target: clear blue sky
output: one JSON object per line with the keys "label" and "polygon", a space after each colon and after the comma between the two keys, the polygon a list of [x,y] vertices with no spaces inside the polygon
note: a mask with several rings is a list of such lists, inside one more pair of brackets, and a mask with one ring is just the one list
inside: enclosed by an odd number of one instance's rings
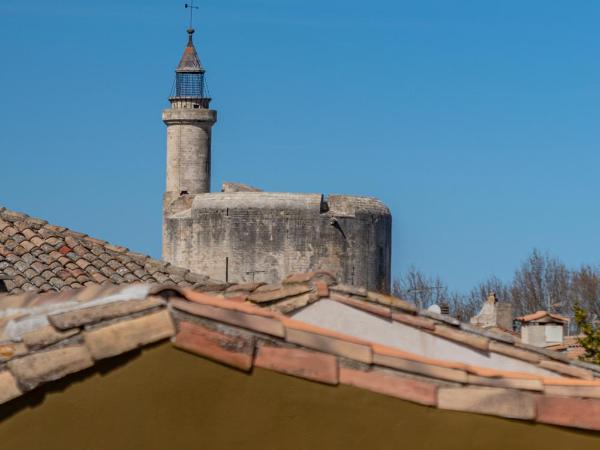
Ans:
{"label": "clear blue sky", "polygon": [[[533,247],[550,252],[571,265],[600,262],[600,145],[600,2],[485,1],[309,0],[202,0],[196,24],[196,41],[219,117],[213,140],[213,190],[223,181],[245,182],[270,190],[374,195],[388,204],[394,215],[393,273],[413,265],[445,279],[453,289],[465,289],[494,273],[505,280]],[[165,166],[165,129],[160,118],[173,82],[173,72],[186,41],[187,16],[182,1],[82,1],[0,0],[0,168],[0,204],[159,257],[160,253],[161,204]]]}

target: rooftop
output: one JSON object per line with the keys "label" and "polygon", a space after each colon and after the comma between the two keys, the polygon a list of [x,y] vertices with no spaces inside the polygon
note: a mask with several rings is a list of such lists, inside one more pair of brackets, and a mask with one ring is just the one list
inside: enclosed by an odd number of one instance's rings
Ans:
{"label": "rooftop", "polygon": [[548,322],[556,322],[565,323],[569,322],[569,318],[555,313],[551,313],[547,311],[537,311],[537,312],[516,318],[516,320],[524,323],[531,322],[543,321]]}
{"label": "rooftop", "polygon": [[206,283],[208,278],[154,259],[150,257],[87,235],[70,230],[65,227],[48,224],[46,221],[0,207],[0,278],[9,293],[59,291],[66,288],[80,289],[86,286],[105,283],[118,284],[139,282],[154,283],[170,283],[184,287],[190,287],[197,283]]}
{"label": "rooftop", "polygon": [[[600,431],[600,367],[570,360],[559,353],[522,344],[514,337],[477,328],[452,318],[417,309],[403,300],[340,284],[327,271],[291,275],[277,284],[214,285],[208,293],[170,285],[135,284],[123,286],[94,286],[57,293],[9,295],[0,298],[0,402],[7,402],[38,386],[92,366],[97,362],[152,343],[170,338],[175,347],[247,372],[257,367],[334,386],[342,384],[433,407]],[[413,346],[408,350],[403,346],[413,337],[427,346]],[[436,348],[453,349],[441,355],[434,352]],[[495,368],[496,363],[511,370]]]}
{"label": "rooftop", "polygon": [[203,68],[194,45],[193,40],[193,35],[195,31],[192,27],[187,30],[188,34],[188,42],[181,59],[176,70],[179,73],[200,73],[204,72],[204,68]]}

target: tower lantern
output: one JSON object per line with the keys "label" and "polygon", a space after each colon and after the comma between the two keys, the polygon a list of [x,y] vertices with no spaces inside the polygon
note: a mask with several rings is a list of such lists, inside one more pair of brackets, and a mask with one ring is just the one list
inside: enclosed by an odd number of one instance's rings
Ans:
{"label": "tower lantern", "polygon": [[176,70],[176,77],[174,89],[170,98],[171,103],[180,103],[182,107],[201,108],[208,108],[211,99],[208,96],[205,77],[205,70],[201,63],[195,48],[193,41],[194,28],[189,27],[187,31],[188,35],[188,43],[185,49],[182,57]]}

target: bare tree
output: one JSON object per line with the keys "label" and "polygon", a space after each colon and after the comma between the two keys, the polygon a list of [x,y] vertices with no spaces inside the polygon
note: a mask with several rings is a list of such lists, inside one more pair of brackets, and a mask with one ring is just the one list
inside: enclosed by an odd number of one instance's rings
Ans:
{"label": "bare tree", "polygon": [[447,300],[450,307],[450,311],[451,315],[464,322],[469,322],[470,318],[477,314],[481,308],[482,303],[478,297],[474,297],[470,295],[465,296],[457,293],[452,293]]}
{"label": "bare tree", "polygon": [[[580,305],[590,313],[592,321],[600,321],[600,268],[584,264],[577,270],[569,270],[564,263],[557,258],[534,249],[528,257],[515,272],[513,279],[507,283],[493,276],[482,282],[465,294],[451,292],[439,277],[429,277],[413,266],[400,277],[394,280],[392,291],[395,295],[414,302],[420,307],[426,308],[434,304],[446,303],[450,306],[451,314],[466,322],[478,312],[489,294],[494,292],[500,301],[512,303],[514,315],[524,315],[540,310],[557,312],[569,317],[573,317],[574,305]],[[572,320],[573,328],[571,332],[577,331]]]}
{"label": "bare tree", "polygon": [[600,272],[598,269],[588,265],[582,265],[580,269],[572,273],[572,294],[571,301],[578,304],[586,310],[592,316],[592,320],[597,320],[600,316]]}
{"label": "bare tree", "polygon": [[439,304],[446,301],[448,297],[448,288],[439,277],[432,278],[425,275],[424,273],[413,266],[411,266],[407,272],[403,274],[393,282],[392,291],[393,295],[412,301],[420,308],[427,308],[434,304]]}
{"label": "bare tree", "polygon": [[468,294],[461,294],[453,293],[450,297],[451,310],[453,315],[460,320],[467,322],[480,311],[483,304],[491,293],[495,293],[497,297],[500,301],[512,303],[511,290],[509,286],[496,277],[492,276],[475,287],[470,290]]}
{"label": "bare tree", "polygon": [[469,302],[481,305],[487,298],[489,294],[494,293],[500,301],[508,302],[512,302],[512,294],[510,286],[494,276],[493,276],[482,282],[470,291],[465,300]]}
{"label": "bare tree", "polygon": [[514,310],[516,314],[525,314],[539,310],[545,310],[561,312],[566,312],[570,310],[571,303],[570,292],[571,276],[569,271],[563,263],[557,259],[548,255],[543,255],[535,248],[528,258],[515,273],[511,288],[511,296]]}

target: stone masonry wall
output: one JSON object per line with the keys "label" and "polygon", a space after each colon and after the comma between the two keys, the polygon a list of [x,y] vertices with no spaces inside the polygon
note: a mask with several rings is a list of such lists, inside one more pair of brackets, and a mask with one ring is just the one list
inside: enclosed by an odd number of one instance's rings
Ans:
{"label": "stone masonry wall", "polygon": [[326,199],[321,194],[294,194],[250,192],[202,194],[194,197],[192,208],[181,210],[181,203],[173,202],[171,207],[165,204],[165,220],[163,258],[173,264],[226,281],[245,282],[275,282],[288,274],[318,269],[330,270],[342,282],[388,293],[390,286],[391,254],[391,216],[389,210],[377,200],[365,197],[331,196]]}
{"label": "stone masonry wall", "polygon": [[211,128],[217,119],[215,111],[203,109],[166,109],[163,114],[163,119],[167,125],[167,180],[166,191],[179,194],[183,191],[193,194],[210,192],[211,156]]}

